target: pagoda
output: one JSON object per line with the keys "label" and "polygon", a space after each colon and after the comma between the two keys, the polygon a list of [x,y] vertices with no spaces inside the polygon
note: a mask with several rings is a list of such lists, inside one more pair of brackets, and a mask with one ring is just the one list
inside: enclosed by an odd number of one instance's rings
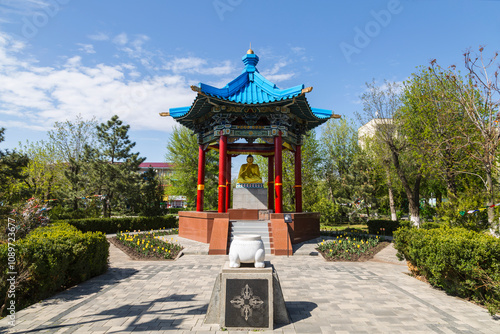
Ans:
{"label": "pagoda", "polygon": [[[262,222],[269,230],[271,253],[278,255],[292,254],[291,244],[319,237],[319,213],[302,213],[301,154],[301,148],[305,134],[310,130],[324,123],[330,118],[341,118],[330,110],[311,108],[306,98],[306,94],[312,91],[312,87],[301,85],[282,90],[259,73],[256,67],[260,58],[250,48],[242,59],[245,67],[241,74],[221,89],[202,83],[190,88],[198,94],[191,106],[171,109],[167,112],[160,113],[161,116],[170,116],[197,135],[199,145],[198,178],[196,211],[179,212],[179,236],[210,244],[209,254],[227,254],[229,244],[231,225],[234,221],[247,220]],[[231,158],[241,154],[250,154],[263,156],[268,158],[267,210],[249,208],[241,209],[231,209]],[[205,152],[210,149],[217,150],[219,155],[218,212],[204,211],[203,205],[205,169]],[[283,213],[282,162],[282,150],[293,151],[295,159],[295,212]],[[242,138],[246,143],[236,142]]]}

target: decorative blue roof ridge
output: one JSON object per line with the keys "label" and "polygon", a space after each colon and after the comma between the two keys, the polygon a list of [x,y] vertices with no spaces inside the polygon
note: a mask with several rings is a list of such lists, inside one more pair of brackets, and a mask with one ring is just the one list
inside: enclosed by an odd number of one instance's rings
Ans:
{"label": "decorative blue roof ridge", "polygon": [[259,73],[255,72],[250,73],[246,71],[222,88],[218,88],[205,84],[201,83],[197,86],[192,87],[195,91],[221,99],[244,104],[256,104],[272,102],[290,99],[301,94],[305,90],[304,85],[300,85],[282,90]]}
{"label": "decorative blue roof ridge", "polygon": [[303,93],[311,92],[309,88],[304,88],[304,84],[282,90],[259,73],[256,66],[260,58],[250,49],[242,58],[245,68],[241,74],[222,88],[217,88],[200,82],[197,86],[190,87],[199,93],[220,99],[243,104],[257,104],[273,102],[285,100],[293,98]]}
{"label": "decorative blue roof ridge", "polygon": [[333,111],[331,110],[315,108],[311,108],[311,110],[314,115],[315,116],[321,119],[331,118],[333,114]]}
{"label": "decorative blue roof ridge", "polygon": [[[245,68],[243,71],[243,73],[247,72],[251,73],[254,72],[258,72],[256,66],[259,60],[259,57],[253,53],[253,50],[252,53],[248,53],[244,56],[242,58],[243,63],[245,64]],[[251,51],[250,49],[249,52]]]}
{"label": "decorative blue roof ridge", "polygon": [[191,107],[192,106],[187,106],[189,107],[184,107],[170,108],[169,111],[169,115],[175,118],[181,117],[187,114],[189,111]]}

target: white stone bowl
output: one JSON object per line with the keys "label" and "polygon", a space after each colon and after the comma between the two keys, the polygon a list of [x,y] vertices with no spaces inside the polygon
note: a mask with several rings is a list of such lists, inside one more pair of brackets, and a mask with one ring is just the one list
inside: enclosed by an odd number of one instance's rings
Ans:
{"label": "white stone bowl", "polygon": [[239,267],[241,263],[255,263],[255,267],[264,267],[265,251],[263,242],[260,235],[246,234],[244,235],[235,235],[231,243],[229,253],[230,267]]}

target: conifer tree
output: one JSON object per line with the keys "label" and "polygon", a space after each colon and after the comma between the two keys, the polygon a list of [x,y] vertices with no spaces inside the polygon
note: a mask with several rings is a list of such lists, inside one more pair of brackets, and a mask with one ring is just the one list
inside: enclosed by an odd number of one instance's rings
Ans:
{"label": "conifer tree", "polygon": [[[12,188],[14,184],[24,180],[23,169],[29,164],[29,158],[25,155],[19,153],[6,150],[0,150],[0,216],[8,213],[11,209],[10,205],[17,199]],[[4,141],[5,128],[0,128],[0,142]]]}
{"label": "conifer tree", "polygon": [[97,140],[100,146],[95,149],[86,144],[86,159],[88,164],[89,178],[95,193],[102,196],[103,214],[104,217],[110,217],[113,209],[119,205],[124,209],[133,209],[139,195],[139,180],[140,176],[137,172],[141,163],[146,159],[138,156],[140,154],[131,152],[136,143],[130,141],[128,135],[129,125],[124,125],[116,114],[110,120],[97,126]]}
{"label": "conifer tree", "polygon": [[161,205],[160,207],[163,196],[163,190],[160,183],[158,176],[154,169],[150,167],[148,170],[141,174],[141,186],[140,211],[141,215],[148,216],[157,216],[162,214]]}

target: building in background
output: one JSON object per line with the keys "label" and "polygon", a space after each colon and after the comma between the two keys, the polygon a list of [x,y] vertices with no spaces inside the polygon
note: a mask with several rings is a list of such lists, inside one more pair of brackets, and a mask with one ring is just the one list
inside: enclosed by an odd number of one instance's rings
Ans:
{"label": "building in background", "polygon": [[366,140],[373,137],[380,129],[385,127],[389,127],[393,128],[394,127],[392,118],[374,118],[362,126],[358,128],[358,145],[365,150],[366,146]]}
{"label": "building in background", "polygon": [[146,172],[151,167],[156,173],[160,181],[160,184],[163,190],[163,205],[166,205],[167,208],[187,208],[187,200],[186,196],[178,195],[167,195],[167,188],[172,185],[170,183],[174,169],[174,165],[170,163],[160,162],[144,162],[139,165],[139,172],[142,173]]}

